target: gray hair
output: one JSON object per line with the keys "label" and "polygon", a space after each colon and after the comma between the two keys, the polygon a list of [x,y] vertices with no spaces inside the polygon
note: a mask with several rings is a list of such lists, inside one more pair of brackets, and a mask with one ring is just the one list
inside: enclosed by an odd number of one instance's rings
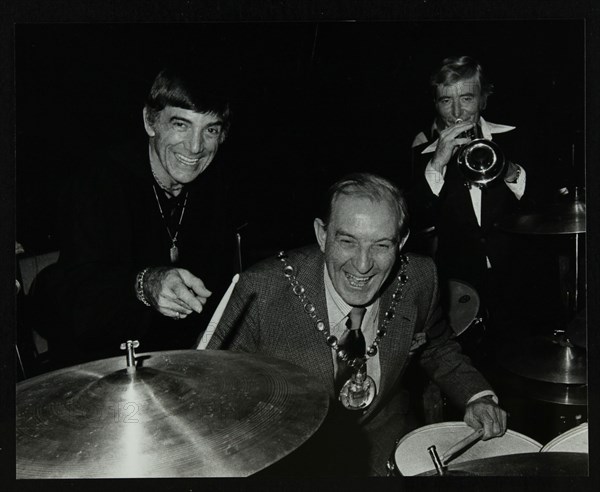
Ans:
{"label": "gray hair", "polygon": [[375,202],[379,202],[384,201],[390,204],[395,213],[398,220],[398,240],[405,237],[409,234],[408,219],[408,211],[405,199],[401,190],[394,184],[390,181],[380,176],[369,173],[353,173],[342,178],[333,184],[328,190],[325,214],[323,219],[326,226],[329,223],[334,204],[340,195],[366,197]]}

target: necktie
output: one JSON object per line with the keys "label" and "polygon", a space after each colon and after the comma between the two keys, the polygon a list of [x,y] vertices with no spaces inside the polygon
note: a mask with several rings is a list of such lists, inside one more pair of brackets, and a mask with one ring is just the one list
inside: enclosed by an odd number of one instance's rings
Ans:
{"label": "necktie", "polygon": [[[348,360],[364,356],[366,349],[366,345],[365,338],[360,328],[367,308],[354,307],[350,312],[346,324],[346,330],[340,339],[339,344],[340,348],[344,350],[348,355]],[[352,368],[344,361],[339,361],[338,368],[338,373],[336,377],[336,387],[340,388],[349,378],[352,373]]]}

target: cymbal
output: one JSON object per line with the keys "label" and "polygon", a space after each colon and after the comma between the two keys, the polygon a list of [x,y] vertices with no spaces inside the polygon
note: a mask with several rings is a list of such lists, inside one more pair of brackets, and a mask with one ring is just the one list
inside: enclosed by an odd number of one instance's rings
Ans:
{"label": "cymbal", "polygon": [[574,346],[564,337],[554,337],[536,336],[521,340],[509,346],[502,347],[498,358],[500,365],[514,373],[534,380],[553,383],[570,384],[586,384],[587,380],[586,373],[586,355],[584,350]]}
{"label": "cymbal", "polygon": [[547,234],[551,235],[562,234],[577,234],[586,232],[586,209],[585,202],[577,198],[575,200],[558,203],[551,205],[545,211],[534,213],[518,215],[511,215],[504,218],[497,224],[499,228],[508,232],[531,234]]}
{"label": "cymbal", "polygon": [[[589,455],[585,453],[563,452],[536,452],[534,453],[522,453],[499,456],[457,463],[448,465],[444,473],[445,476],[587,476],[589,472],[588,465]],[[439,476],[435,470],[419,474],[419,476]]]}
{"label": "cymbal", "polygon": [[505,394],[542,402],[560,405],[575,406],[585,407],[587,404],[587,384],[569,384],[553,383],[542,381],[532,379],[515,374],[507,370],[493,374],[494,382],[493,386],[499,391]]}
{"label": "cymbal", "polygon": [[250,475],[274,463],[294,450],[313,434],[325,418],[329,402],[326,390],[302,369],[288,362],[262,355],[215,351],[184,350],[136,354],[137,368],[128,373],[124,356],[87,363],[46,374],[18,383],[16,395],[16,478],[206,477],[237,477]]}

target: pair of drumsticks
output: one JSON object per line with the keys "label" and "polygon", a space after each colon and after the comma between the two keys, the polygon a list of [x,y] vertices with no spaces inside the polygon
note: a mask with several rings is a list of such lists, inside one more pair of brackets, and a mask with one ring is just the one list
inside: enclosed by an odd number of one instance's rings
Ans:
{"label": "pair of drumsticks", "polygon": [[459,441],[451,447],[440,457],[437,452],[435,445],[430,446],[428,450],[433,462],[438,475],[443,475],[445,467],[446,467],[449,461],[462,451],[473,443],[479,440],[484,435],[484,429],[482,428],[476,430],[469,435]]}

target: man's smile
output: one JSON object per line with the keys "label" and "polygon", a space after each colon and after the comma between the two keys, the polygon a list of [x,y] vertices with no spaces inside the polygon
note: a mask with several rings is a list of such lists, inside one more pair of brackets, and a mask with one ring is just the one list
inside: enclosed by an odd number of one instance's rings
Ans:
{"label": "man's smile", "polygon": [[355,288],[364,288],[370,281],[375,275],[367,276],[356,276],[351,274],[347,272],[344,272],[345,276],[347,280],[350,285]]}
{"label": "man's smile", "polygon": [[177,153],[173,154],[179,162],[186,166],[194,166],[199,162],[200,158],[201,157],[195,158],[189,158],[181,154]]}

